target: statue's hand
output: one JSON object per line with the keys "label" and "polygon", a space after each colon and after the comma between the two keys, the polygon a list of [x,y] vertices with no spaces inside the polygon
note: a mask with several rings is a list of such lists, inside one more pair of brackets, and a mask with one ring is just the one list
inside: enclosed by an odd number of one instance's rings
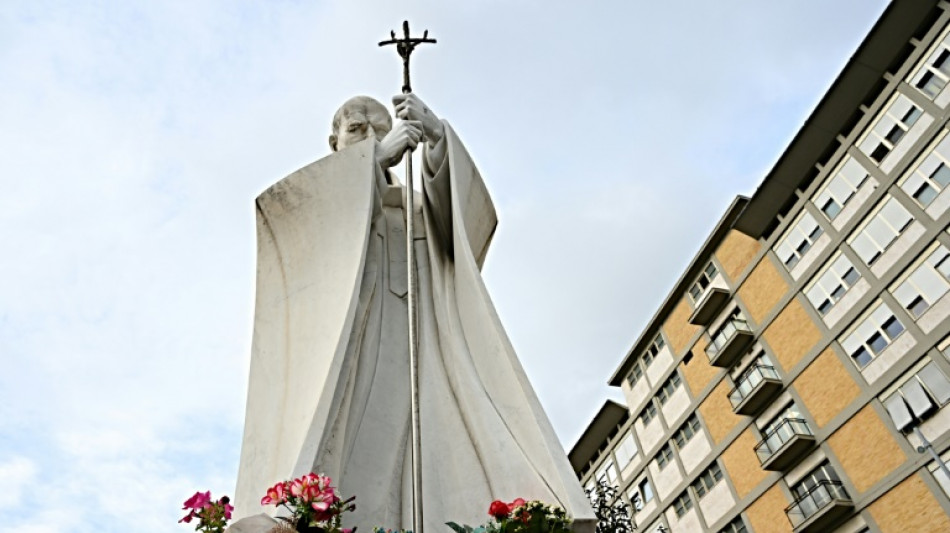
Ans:
{"label": "statue's hand", "polygon": [[377,162],[384,168],[389,168],[395,166],[402,158],[406,150],[414,150],[422,136],[422,126],[419,121],[404,120],[400,120],[395,122],[394,126],[379,144],[376,154]]}
{"label": "statue's hand", "polygon": [[426,140],[431,145],[437,144],[442,138],[444,134],[442,123],[436,115],[419,97],[412,93],[398,95],[393,97],[396,117],[405,120],[419,121],[425,134]]}

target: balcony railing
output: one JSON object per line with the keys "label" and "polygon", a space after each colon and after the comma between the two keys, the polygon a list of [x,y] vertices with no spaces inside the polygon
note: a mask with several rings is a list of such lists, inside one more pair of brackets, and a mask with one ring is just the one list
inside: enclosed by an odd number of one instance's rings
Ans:
{"label": "balcony railing", "polygon": [[840,481],[828,480],[820,480],[818,484],[784,510],[795,531],[799,533],[818,531],[827,531],[846,514],[850,512],[853,507],[853,503]]}
{"label": "balcony railing", "polygon": [[728,367],[747,349],[754,339],[752,329],[744,319],[734,318],[727,321],[713,337],[705,350],[712,365],[717,366]]}
{"label": "balcony railing", "polygon": [[764,469],[769,470],[783,470],[814,445],[816,439],[804,419],[796,418],[786,418],[780,424],[765,435],[764,439],[755,446],[755,451]]}
{"label": "balcony railing", "polygon": [[768,400],[782,388],[782,382],[780,377],[772,366],[756,364],[749,369],[729,393],[729,399],[736,414],[751,415],[766,405]]}

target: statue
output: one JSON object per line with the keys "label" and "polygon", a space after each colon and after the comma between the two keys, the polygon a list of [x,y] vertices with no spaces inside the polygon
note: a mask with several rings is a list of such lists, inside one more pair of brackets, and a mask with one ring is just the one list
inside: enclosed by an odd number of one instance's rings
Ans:
{"label": "statue", "polygon": [[[479,272],[498,221],[488,191],[458,135],[414,94],[394,96],[396,122],[382,104],[368,97],[352,97],[334,114],[330,155],[299,170],[267,189],[257,198],[258,266],[255,322],[245,428],[235,503],[237,517],[260,513],[259,500],[274,482],[314,471],[330,475],[341,494],[358,496],[353,527],[412,528],[407,297],[406,216],[415,217],[418,291],[418,345],[424,515],[426,530],[446,531],[445,521],[475,524],[486,522],[488,505],[492,500],[535,499],[563,507],[575,521],[575,530],[593,531],[594,517],[590,505],[496,315]],[[423,192],[409,209],[405,208],[405,190],[388,170],[421,143]]]}

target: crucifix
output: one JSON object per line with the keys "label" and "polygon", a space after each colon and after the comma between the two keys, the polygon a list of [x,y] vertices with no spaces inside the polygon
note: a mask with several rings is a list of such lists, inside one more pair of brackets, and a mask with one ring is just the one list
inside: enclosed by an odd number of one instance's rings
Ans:
{"label": "crucifix", "polygon": [[[409,356],[410,361],[411,427],[412,491],[413,499],[413,532],[423,533],[422,477],[421,460],[421,436],[417,339],[418,326],[417,319],[417,284],[415,268],[414,235],[414,197],[411,149],[406,149],[406,226],[408,276],[407,290],[408,294]],[[379,47],[395,44],[397,52],[403,60],[403,79],[402,94],[411,94],[409,67],[410,56],[417,45],[425,43],[436,43],[436,39],[429,39],[427,29],[421,38],[414,38],[410,36],[408,21],[403,21],[403,38],[398,39],[394,31],[391,31],[391,39],[379,42]]]}

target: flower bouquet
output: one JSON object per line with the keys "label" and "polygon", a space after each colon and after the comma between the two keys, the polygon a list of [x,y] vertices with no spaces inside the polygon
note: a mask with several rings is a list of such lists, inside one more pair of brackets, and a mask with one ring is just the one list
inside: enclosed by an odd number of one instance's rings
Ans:
{"label": "flower bouquet", "polygon": [[262,505],[282,506],[291,512],[291,517],[279,517],[302,533],[354,533],[356,529],[342,528],[342,513],[355,510],[355,496],[342,500],[338,497],[329,477],[311,473],[297,479],[280,482],[269,489],[261,501]]}
{"label": "flower bouquet", "polygon": [[233,509],[227,496],[222,497],[216,501],[212,501],[211,493],[208,491],[203,493],[197,492],[190,498],[184,502],[183,510],[189,510],[188,514],[178,521],[181,523],[189,523],[196,517],[199,521],[194,530],[209,533],[222,533],[231,517]]}
{"label": "flower bouquet", "polygon": [[571,522],[563,509],[555,506],[548,505],[540,501],[528,501],[518,498],[509,503],[497,500],[490,504],[488,514],[494,519],[484,526],[474,527],[450,522],[446,524],[457,533],[570,533]]}

